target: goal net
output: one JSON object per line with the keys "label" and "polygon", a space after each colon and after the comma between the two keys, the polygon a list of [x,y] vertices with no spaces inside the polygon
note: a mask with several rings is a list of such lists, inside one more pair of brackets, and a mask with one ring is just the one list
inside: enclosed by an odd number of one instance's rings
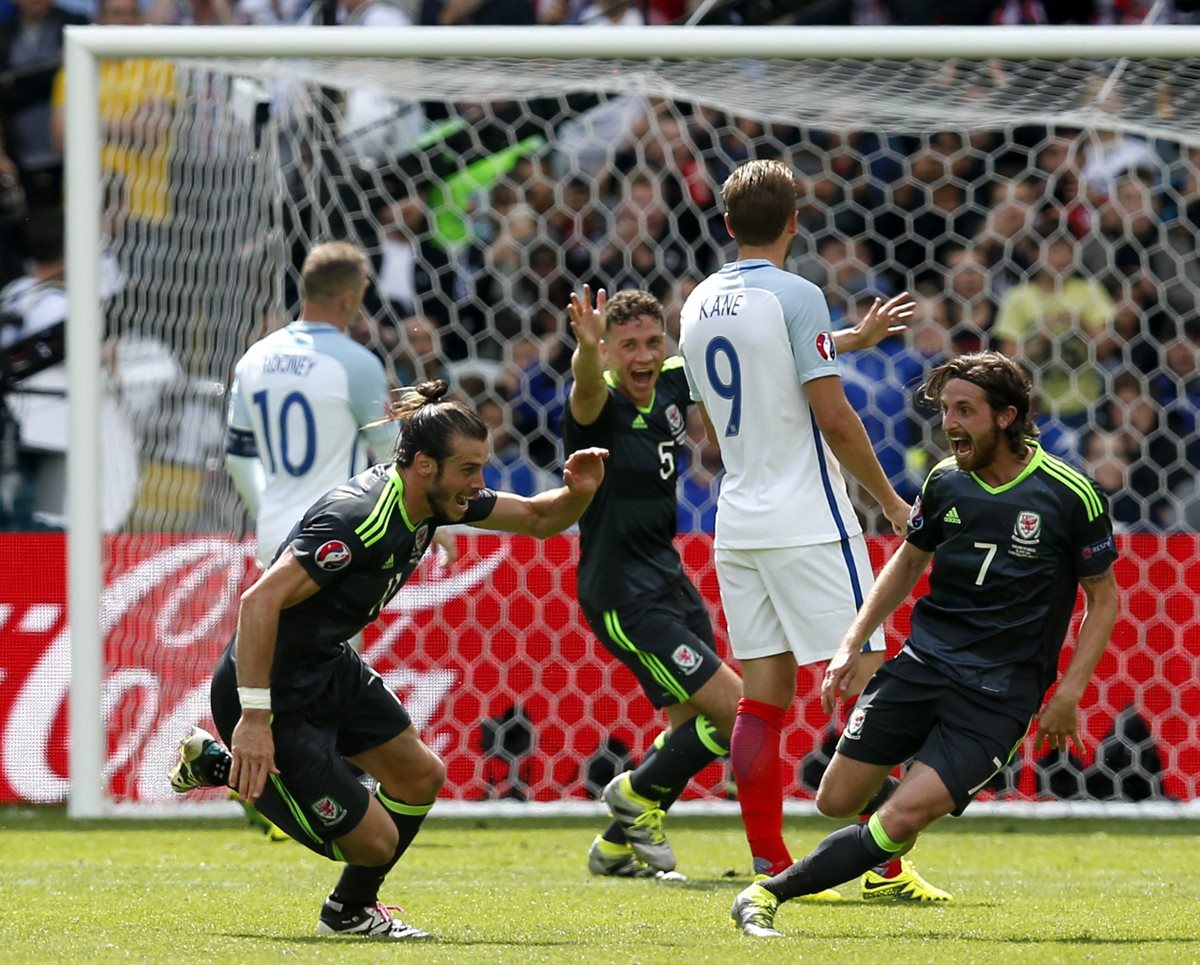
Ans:
{"label": "goal net", "polygon": [[[562,461],[561,422],[572,345],[563,307],[574,287],[647,288],[664,303],[671,337],[690,288],[733,254],[718,205],[722,179],[746,158],[780,158],[795,169],[801,230],[789,267],[823,286],[836,326],[855,324],[876,297],[908,289],[920,306],[907,334],[841,360],[843,381],[895,486],[910,499],[944,449],[936,417],[912,401],[923,374],[946,354],[994,346],[1021,360],[1035,381],[1044,444],[1095,477],[1109,495],[1122,542],[1120,623],[1083,706],[1084,758],[1025,745],[981,798],[996,807],[1195,815],[1200,794],[1200,567],[1197,408],[1200,398],[1197,242],[1200,219],[1200,70],[1195,31],[850,30],[418,31],[385,36],[354,30],[107,30],[71,31],[70,57],[81,73],[99,62],[99,101],[70,105],[71,377],[75,440],[100,436],[104,457],[77,440],[70,457],[73,675],[62,633],[47,646],[53,701],[40,713],[22,782],[28,800],[61,800],[67,793],[61,694],[71,678],[72,814],[212,807],[220,794],[173,802],[166,780],[177,738],[194,722],[211,728],[206,694],[214,661],[234,630],[238,595],[254,577],[252,524],[222,470],[226,388],[242,351],[298,312],[298,266],[311,243],[348,237],[372,255],[372,290],[352,336],[380,355],[395,385],[443,376],[493,424],[494,480],[525,493],[553,484]],[[365,651],[450,767],[444,796],[467,807],[589,807],[609,775],[640,755],[662,726],[631,677],[591,639],[574,600],[575,537],[546,541],[461,535],[462,558],[448,577],[426,565],[367,633]],[[694,426],[680,479],[680,547],[725,643],[710,549],[720,458]],[[810,802],[835,732],[813,698],[818,677],[805,668],[784,744],[788,799]],[[684,805],[732,808],[728,773],[714,763],[684,796]],[[896,543],[871,535],[877,569]],[[875,507],[859,502],[869,534],[881,533]],[[134,74],[142,80],[134,94],[106,88]],[[891,626],[892,647],[902,642],[907,610]],[[92,129],[104,146],[81,161]]]}

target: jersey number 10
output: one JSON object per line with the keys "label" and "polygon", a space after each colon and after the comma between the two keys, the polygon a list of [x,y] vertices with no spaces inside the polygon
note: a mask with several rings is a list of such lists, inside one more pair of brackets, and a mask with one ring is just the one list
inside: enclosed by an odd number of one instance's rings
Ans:
{"label": "jersey number 10", "polygon": [[[310,470],[315,460],[316,451],[316,431],[314,414],[306,397],[301,392],[293,391],[285,395],[278,414],[278,441],[279,461],[284,471],[293,476],[302,476]],[[267,390],[253,393],[252,400],[259,410],[263,428],[268,466],[272,474],[277,473],[276,446],[272,433]],[[293,406],[298,406],[303,419],[304,436],[301,460],[296,462],[291,459],[293,449],[288,430],[288,415]]]}

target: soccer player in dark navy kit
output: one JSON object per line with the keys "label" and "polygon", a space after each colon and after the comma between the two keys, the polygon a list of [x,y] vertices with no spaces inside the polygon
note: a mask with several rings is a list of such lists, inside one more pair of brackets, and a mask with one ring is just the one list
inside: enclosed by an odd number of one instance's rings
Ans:
{"label": "soccer player in dark navy kit", "polygon": [[[610,298],[583,285],[582,294],[573,294],[568,311],[578,344],[572,358],[573,381],[565,421],[566,449],[597,445],[610,451],[605,480],[580,522],[581,544],[577,589],[583,614],[604,647],[631,670],[654,706],[665,710],[670,725],[634,770],[616,776],[602,794],[614,819],[589,848],[588,865],[592,874],[625,877],[674,877],[675,857],[663,831],[663,815],[694,775],[715,758],[726,754],[742,691],[740,678],[717,655],[707,606],[683,571],[673,540],[676,533],[678,461],[691,399],[681,357],[667,357],[663,308],[648,291],[626,290]],[[902,298],[885,306],[878,302],[861,324],[835,335],[838,351],[866,348],[902,330],[907,306]]]}
{"label": "soccer player in dark navy kit", "polygon": [[[946,814],[961,814],[973,798],[1010,760],[1036,718],[1035,745],[1067,750],[1069,742],[1082,749],[1077,708],[1111,634],[1119,603],[1112,567],[1117,556],[1108,511],[1094,483],[1038,446],[1029,416],[1029,383],[1012,361],[994,352],[957,357],[936,368],[921,391],[927,399],[938,401],[952,456],[933,468],[911,513],[905,541],[884,569],[830,663],[823,682],[822,699],[828,711],[844,693],[867,635],[906,599],[931,559],[930,590],[913,608],[911,634],[900,653],[875,673],[852,713],[818,791],[818,809],[837,818],[875,808],[871,821],[830,834],[807,856],[782,873],[746,888],[736,899],[730,914],[747,935],[777,937],[773,919],[780,903],[850,879],[882,859],[908,851],[923,828]],[[1087,606],[1069,663],[1047,701],[1080,586]],[[912,757],[913,763],[901,782],[888,776],[893,766]]]}
{"label": "soccer player in dark navy kit", "polygon": [[581,296],[573,294],[569,313],[578,344],[572,358],[573,379],[565,421],[565,447],[600,446],[611,452],[606,481],[580,521],[581,546],[577,588],[582,611],[603,646],[633,672],[653,706],[666,710],[669,726],[634,771],[617,775],[602,794],[615,819],[589,848],[588,865],[593,874],[627,877],[674,876],[675,858],[662,828],[664,813],[694,775],[716,757],[728,754],[728,740],[741,694],[741,679],[717,656],[709,613],[696,588],[685,575],[674,543],[677,515],[677,459],[685,439],[689,391],[680,358],[667,358],[662,304],[646,291],[623,291],[609,300],[601,289],[594,309],[587,285]]}
{"label": "soccer player in dark navy kit", "polygon": [[[184,740],[172,784],[180,792],[202,785],[227,783],[302,845],[347,865],[318,917],[320,934],[355,934],[401,939],[426,937],[426,933],[397,919],[377,899],[384,878],[410,845],[445,779],[444,763],[416,734],[404,706],[346,642],[373,620],[412,574],[438,526],[459,523],[546,538],[576,523],[603,479],[603,449],[575,451],[564,464],[564,487],[528,498],[483,489],[482,470],[489,458],[487,428],[478,415],[459,402],[439,401],[448,386],[440,381],[422,384],[402,398],[394,415],[401,425],[393,462],[374,467],[329,492],[305,513],[265,574],[242,597],[236,636],[220,660],[212,682],[212,715],[233,756],[202,731]],[[349,761],[379,781],[374,795],[366,791]]]}

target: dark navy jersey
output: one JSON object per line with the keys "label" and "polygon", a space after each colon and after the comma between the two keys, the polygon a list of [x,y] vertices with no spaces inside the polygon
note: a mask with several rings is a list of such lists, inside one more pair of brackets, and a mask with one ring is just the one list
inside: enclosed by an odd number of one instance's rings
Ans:
{"label": "dark navy jersey", "polygon": [[598,610],[611,609],[632,602],[681,578],[682,564],[672,541],[676,533],[678,454],[686,436],[686,413],[691,401],[681,358],[673,357],[664,360],[651,403],[642,409],[613,387],[612,374],[606,374],[609,395],[597,419],[586,427],[577,424],[568,405],[565,420],[565,444],[568,452],[595,445],[610,450],[604,481],[580,521],[581,557],[578,572],[578,598]]}
{"label": "dark navy jersey", "polygon": [[994,489],[972,473],[960,471],[952,458],[939,463],[931,472],[909,518],[907,540],[918,548],[934,554],[929,593],[915,603],[908,646],[917,657],[971,688],[993,694],[1043,694],[1056,677],[1058,658],[1074,609],[1079,578],[1103,574],[1117,558],[1111,524],[1104,499],[1092,481],[1033,443],[1034,454],[1017,479]]}
{"label": "dark navy jersey", "polygon": [[[327,493],[307,511],[280,549],[290,547],[298,562],[321,588],[310,597],[281,612],[271,686],[276,710],[301,702],[321,676],[323,666],[340,652],[342,644],[368,625],[411,576],[437,528],[451,521],[432,517],[414,522],[408,518],[403,501],[404,484],[394,464],[381,464],[368,469]],[[469,523],[487,518],[495,507],[496,493],[486,489],[470,501],[462,522]]]}

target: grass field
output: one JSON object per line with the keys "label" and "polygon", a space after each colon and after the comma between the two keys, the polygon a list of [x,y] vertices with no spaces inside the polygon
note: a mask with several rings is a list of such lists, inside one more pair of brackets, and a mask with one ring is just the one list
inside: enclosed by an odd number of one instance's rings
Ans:
{"label": "grass field", "polygon": [[[776,921],[788,938],[771,941],[744,939],[726,918],[732,898],[747,881],[748,859],[737,819],[674,818],[668,827],[688,885],[589,878],[583,858],[597,822],[432,819],[384,888],[383,900],[406,906],[406,918],[435,933],[435,941],[403,946],[315,936],[316,911],[336,877],[336,867],[292,843],[274,844],[232,821],[69,823],[60,810],[0,810],[0,962],[445,962],[696,963],[719,962],[915,963],[928,962],[1200,962],[1200,829],[1189,822],[946,820],[924,836],[914,858],[929,879],[957,894],[952,907],[863,905],[849,884],[844,903],[785,905]],[[789,840],[798,855],[835,825],[815,819],[788,819]]]}

